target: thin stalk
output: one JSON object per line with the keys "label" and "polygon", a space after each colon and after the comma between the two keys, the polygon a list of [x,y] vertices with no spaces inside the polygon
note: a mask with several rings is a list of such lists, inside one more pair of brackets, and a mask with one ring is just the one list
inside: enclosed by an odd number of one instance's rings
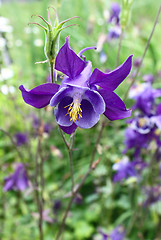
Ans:
{"label": "thin stalk", "polygon": [[52,61],[50,63],[50,68],[51,82],[54,83],[55,82],[54,79],[54,70],[53,69],[54,65]]}
{"label": "thin stalk", "polygon": [[41,173],[42,169],[39,169],[39,159],[41,148],[41,138],[39,135],[37,149],[35,160],[35,196],[38,209],[39,215],[38,226],[39,230],[39,234],[40,240],[43,240],[44,239],[43,232],[43,206],[42,195],[40,195],[39,182],[39,174],[41,177]]}
{"label": "thin stalk", "polygon": [[65,144],[68,151],[69,159],[70,171],[72,183],[72,187],[71,188],[72,194],[74,194],[74,176],[73,161],[72,154],[74,143],[74,138],[75,134],[72,135],[72,140],[71,144],[68,143],[60,127],[59,128],[60,132],[63,140]]}
{"label": "thin stalk", "polygon": [[14,140],[10,134],[6,131],[4,129],[0,128],[1,133],[2,132],[7,136],[8,136],[11,142],[15,148],[16,152],[17,151],[19,157],[23,162],[23,158],[22,154],[18,148]]}
{"label": "thin stalk", "polygon": [[119,44],[118,48],[117,55],[116,67],[118,67],[120,58],[121,47],[122,47],[123,33],[124,33],[122,29],[121,32],[119,40]]}
{"label": "thin stalk", "polygon": [[134,84],[137,77],[139,73],[142,66],[143,61],[145,56],[150,44],[150,42],[154,33],[156,26],[158,22],[161,11],[161,4],[158,11],[153,25],[152,30],[149,37],[145,47],[145,49],[142,56],[141,61],[134,76],[128,89],[124,97],[124,101],[126,99],[131,88],[133,84]]}
{"label": "thin stalk", "polygon": [[95,156],[97,149],[97,147],[99,143],[102,136],[103,131],[105,127],[105,122],[102,122],[101,128],[98,134],[97,138],[92,154],[90,163],[89,167],[87,171],[83,177],[81,181],[77,187],[74,191],[68,204],[67,208],[63,217],[63,219],[59,229],[58,233],[56,237],[56,240],[61,240],[61,236],[64,230],[64,228],[66,220],[67,217],[73,202],[77,194],[80,190],[87,178],[91,172],[94,168],[94,164],[95,166],[97,165],[95,164],[94,163]]}

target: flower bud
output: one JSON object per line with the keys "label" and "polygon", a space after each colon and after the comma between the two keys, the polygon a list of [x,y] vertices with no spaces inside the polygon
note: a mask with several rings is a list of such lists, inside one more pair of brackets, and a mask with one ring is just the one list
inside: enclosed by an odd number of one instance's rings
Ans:
{"label": "flower bud", "polygon": [[131,8],[133,1],[134,0],[122,0],[122,8],[120,16],[120,24],[123,31],[127,26],[130,18],[131,12]]}
{"label": "flower bud", "polygon": [[[39,26],[44,29],[45,33],[45,43],[44,52],[47,59],[48,60],[43,62],[45,62],[54,63],[57,53],[59,49],[59,40],[60,32],[64,29],[68,27],[77,24],[72,24],[68,26],[64,27],[63,26],[64,24],[74,18],[78,18],[76,17],[70,18],[59,23],[59,21],[57,13],[55,9],[53,8],[56,13],[56,20],[53,26],[52,26],[48,9],[47,8],[48,14],[48,21],[45,20],[42,16],[38,15],[32,15],[41,18],[46,25],[47,27],[44,26],[38,23],[33,22],[29,24],[35,24]],[[41,63],[43,63],[42,61]]]}

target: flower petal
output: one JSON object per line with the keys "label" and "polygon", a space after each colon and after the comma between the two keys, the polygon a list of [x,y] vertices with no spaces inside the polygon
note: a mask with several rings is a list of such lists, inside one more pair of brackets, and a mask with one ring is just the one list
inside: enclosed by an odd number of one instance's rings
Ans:
{"label": "flower petal", "polygon": [[57,110],[56,108],[54,113],[55,113],[56,120],[59,125],[67,127],[72,125],[73,121],[70,121],[69,113],[68,115],[66,115],[68,111],[68,107],[65,107],[72,103],[73,99],[71,97],[67,96],[66,98],[65,96],[59,104]]}
{"label": "flower petal", "polygon": [[55,61],[55,69],[62,72],[63,73],[69,77],[73,79],[74,78],[81,73],[84,68],[86,65],[84,61],[80,59],[74,51],[70,48],[69,43],[69,36],[68,36],[65,43],[61,48],[59,51]]}
{"label": "flower petal", "polygon": [[84,95],[89,101],[92,105],[94,109],[95,112],[99,114],[100,114],[104,113],[105,109],[105,103],[103,98],[97,91],[91,90],[86,90]]}
{"label": "flower petal", "polygon": [[93,107],[91,103],[88,100],[84,99],[83,99],[81,103],[82,114],[82,118],[79,119],[79,121],[76,121],[76,125],[81,128],[85,128],[85,129],[93,127],[99,120],[99,114],[95,112]]}
{"label": "flower petal", "polygon": [[30,105],[36,108],[42,108],[46,106],[50,103],[50,100],[53,96],[58,90],[59,89],[59,85],[58,84],[50,83],[47,83],[40,85],[36,87],[31,90],[26,90],[22,84],[19,88],[21,90],[22,94],[22,96],[25,102]]}
{"label": "flower petal", "polygon": [[67,127],[59,125],[60,127],[65,133],[70,134],[71,134],[76,130],[77,126],[73,121],[73,124],[71,126]]}
{"label": "flower petal", "polygon": [[73,79],[67,78],[66,77],[64,82],[63,80],[63,84],[66,84],[72,86],[84,88],[89,88],[89,83],[88,81],[90,77],[92,68],[92,65],[90,61],[88,61],[87,65],[79,75]]}
{"label": "flower petal", "polygon": [[3,189],[5,192],[10,190],[13,189],[15,181],[14,176],[12,175],[4,179],[5,183]]}
{"label": "flower petal", "polygon": [[93,72],[90,78],[90,85],[95,84],[103,88],[103,89],[107,89],[113,91],[117,88],[120,83],[127,77],[130,72],[132,65],[132,56],[133,55],[129,56],[125,62],[113,71],[108,73],[104,73],[99,70],[96,68]]}
{"label": "flower petal", "polygon": [[50,106],[54,107],[66,96],[71,95],[71,94],[73,90],[73,88],[71,87],[62,87],[52,98],[50,101]]}
{"label": "flower petal", "polygon": [[131,116],[131,110],[127,110],[123,101],[113,92],[106,90],[101,89],[97,91],[100,93],[104,100],[106,104],[106,109],[104,113],[104,114],[108,119],[112,121],[115,120],[126,118]]}

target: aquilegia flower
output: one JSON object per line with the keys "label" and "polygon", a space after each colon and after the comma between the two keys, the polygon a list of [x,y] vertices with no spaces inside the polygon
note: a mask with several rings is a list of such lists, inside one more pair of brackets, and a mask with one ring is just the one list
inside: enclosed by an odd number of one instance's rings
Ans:
{"label": "aquilegia flower", "polygon": [[120,226],[115,227],[111,233],[112,234],[106,234],[101,230],[99,230],[99,232],[102,236],[102,240],[121,240],[125,239],[125,233],[126,235],[124,227],[122,225],[118,225]]}
{"label": "aquilegia flower", "polygon": [[[64,132],[70,134],[75,131],[77,127],[83,128],[85,129],[93,127],[99,120],[100,114],[104,114],[109,120],[116,120],[125,118],[131,116],[131,110],[127,110],[123,101],[113,92],[118,86],[127,76],[130,72],[132,64],[132,55],[128,57],[124,63],[113,71],[105,74],[96,68],[91,74],[92,64],[82,56],[83,52],[91,48],[83,49],[78,55],[69,47],[69,37],[67,37],[65,43],[60,50],[55,61],[55,69],[65,74],[64,78],[60,86],[55,83],[48,83],[38,86],[31,90],[27,90],[22,85],[18,88],[21,90],[24,101],[28,104],[37,108],[42,108],[46,106],[50,103],[51,107],[55,107],[55,113],[56,121]],[[101,87],[98,90],[97,86]]]}
{"label": "aquilegia flower", "polygon": [[135,176],[135,178],[137,174],[136,173],[135,167],[134,163],[129,161],[129,160],[125,155],[124,158],[118,162],[113,165],[113,170],[117,171],[116,172],[113,179],[114,182],[122,181],[123,179],[127,179],[127,178]]}
{"label": "aquilegia flower", "polygon": [[21,163],[19,163],[16,168],[15,172],[9,176],[4,179],[5,182],[3,190],[6,191],[12,190],[14,189],[18,190],[23,191],[29,186],[29,182],[25,168],[23,164]]}
{"label": "aquilegia flower", "polygon": [[14,135],[16,142],[17,146],[20,146],[26,144],[28,141],[28,134],[26,133],[19,132]]}

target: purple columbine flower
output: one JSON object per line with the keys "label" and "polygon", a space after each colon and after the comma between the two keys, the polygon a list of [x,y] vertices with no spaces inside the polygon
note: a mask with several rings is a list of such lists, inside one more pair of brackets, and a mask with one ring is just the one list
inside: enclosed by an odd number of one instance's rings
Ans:
{"label": "purple columbine flower", "polygon": [[123,226],[120,225],[113,229],[114,230],[110,233],[112,234],[106,234],[101,230],[99,230],[99,232],[102,236],[102,239],[100,240],[123,240],[125,237],[125,230]]}
{"label": "purple columbine flower", "polygon": [[114,229],[110,235],[111,240],[123,240],[125,237],[125,231],[124,227],[120,225],[121,226],[118,226]]}
{"label": "purple columbine flower", "polygon": [[110,41],[113,39],[116,39],[120,37],[121,31],[121,27],[118,25],[114,26],[113,26],[109,28],[108,37],[107,35],[107,40]]}
{"label": "purple columbine flower", "polygon": [[[116,120],[125,118],[131,116],[131,110],[127,110],[123,101],[113,92],[118,86],[127,76],[130,72],[132,64],[132,55],[128,57],[124,63],[113,71],[105,74],[96,68],[91,74],[92,68],[92,64],[82,56],[83,52],[91,48],[83,49],[78,55],[69,47],[69,36],[68,36],[65,43],[61,48],[56,58],[55,65],[55,69],[65,74],[64,78],[60,86],[55,83],[49,83],[43,84],[31,90],[27,90],[22,85],[18,88],[21,90],[24,101],[28,104],[37,108],[43,108],[49,104],[53,107],[55,107],[55,116],[57,122],[64,132],[70,134],[75,131],[77,127],[83,128],[85,129],[93,127],[99,120],[100,116],[103,113],[109,120]],[[96,89],[98,85],[101,89]]]}
{"label": "purple columbine flower", "polygon": [[136,176],[136,172],[135,168],[134,163],[129,161],[129,159],[125,156],[123,159],[113,165],[113,170],[117,171],[116,172],[113,178],[114,183],[115,182],[122,181],[124,179],[126,179],[133,176]]}
{"label": "purple columbine flower", "polygon": [[139,67],[141,62],[141,58],[136,58],[135,60],[134,58],[133,65],[136,69],[137,68]]}
{"label": "purple columbine flower", "polygon": [[159,185],[155,186],[146,188],[146,193],[147,197],[144,203],[145,208],[146,207],[155,203],[161,200],[161,186]]}
{"label": "purple columbine flower", "polygon": [[4,179],[4,183],[5,182],[3,190],[6,191],[14,190],[14,189],[18,190],[23,191],[29,186],[29,183],[26,171],[24,165],[21,163],[19,163],[16,168],[15,172],[9,176]]}
{"label": "purple columbine flower", "polygon": [[146,83],[135,85],[131,88],[129,95],[129,97],[136,100],[136,102],[133,108],[136,109],[136,108],[142,111],[142,113],[146,114],[148,116],[152,114],[153,114],[153,109],[155,105],[155,99],[159,97],[161,97],[161,89],[153,89],[151,85],[152,84],[148,82]]}
{"label": "purple columbine flower", "polygon": [[121,10],[120,6],[117,2],[113,2],[111,5],[111,9],[109,22],[116,24],[119,24],[119,15]]}
{"label": "purple columbine flower", "polygon": [[146,82],[153,83],[154,81],[154,75],[152,74],[147,74],[143,76],[143,80]]}
{"label": "purple columbine flower", "polygon": [[20,146],[26,144],[28,141],[28,134],[27,133],[23,133],[19,132],[15,134],[14,137],[15,137],[17,146]]}

